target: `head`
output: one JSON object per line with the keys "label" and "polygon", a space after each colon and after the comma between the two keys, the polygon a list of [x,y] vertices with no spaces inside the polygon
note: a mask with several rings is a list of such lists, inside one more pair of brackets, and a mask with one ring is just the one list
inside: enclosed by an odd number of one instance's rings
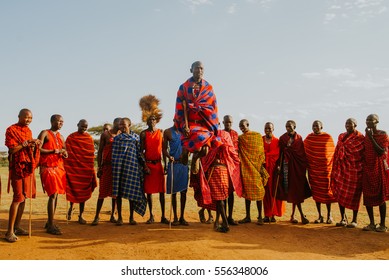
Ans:
{"label": "head", "polygon": [[64,121],[62,116],[58,114],[53,114],[50,119],[51,125],[51,130],[56,131],[61,129],[63,125]]}
{"label": "head", "polygon": [[147,124],[150,129],[154,128],[155,127],[157,123],[157,119],[156,116],[152,115],[147,119]]}
{"label": "head", "polygon": [[122,133],[128,133],[126,134],[130,133],[131,121],[129,118],[125,117],[123,119],[122,117],[119,123],[119,128]]}
{"label": "head", "polygon": [[111,124],[107,123],[106,122],[103,126],[103,132],[109,131],[112,127]]}
{"label": "head", "polygon": [[20,111],[18,115],[18,123],[23,126],[28,126],[32,121],[33,115],[32,117],[32,112],[28,109],[25,108],[21,110]]}
{"label": "head", "polygon": [[249,123],[247,119],[242,119],[239,123],[239,127],[242,132],[242,133],[246,133],[246,132],[250,131],[249,128]]}
{"label": "head", "polygon": [[350,118],[346,120],[345,127],[348,134],[352,133],[356,130],[357,124],[357,123],[356,119],[352,118]]}
{"label": "head", "polygon": [[267,138],[271,138],[273,135],[274,127],[273,123],[269,122],[267,122],[264,127],[264,131]]}
{"label": "head", "polygon": [[377,114],[371,114],[367,116],[366,120],[366,124],[367,128],[374,129],[376,128],[378,123],[379,123],[379,118]]}
{"label": "head", "polygon": [[115,118],[113,122],[113,127],[115,130],[119,130],[119,125],[121,118]]}
{"label": "head", "polygon": [[323,127],[322,122],[318,120],[315,120],[312,125],[312,130],[314,133],[315,134],[321,134]]}
{"label": "head", "polygon": [[286,123],[285,127],[288,134],[294,134],[295,132],[296,126],[296,122],[292,120],[288,120]]}
{"label": "head", "polygon": [[86,132],[88,128],[88,123],[85,119],[81,119],[78,123],[77,125],[78,129],[78,133],[82,134]]}
{"label": "head", "polygon": [[226,115],[223,117],[223,121],[224,129],[227,131],[231,131],[232,127],[233,120],[232,116],[228,115]]}
{"label": "head", "polygon": [[203,62],[197,61],[191,65],[190,72],[192,73],[194,81],[200,81],[203,77],[204,71],[204,67],[202,63]]}

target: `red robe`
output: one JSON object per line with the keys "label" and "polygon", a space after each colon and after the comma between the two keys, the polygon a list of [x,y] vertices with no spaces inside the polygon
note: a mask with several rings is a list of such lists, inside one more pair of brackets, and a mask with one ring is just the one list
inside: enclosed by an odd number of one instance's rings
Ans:
{"label": "red robe", "polygon": [[[62,155],[58,154],[50,153],[52,154],[41,154],[40,161],[40,175],[43,187],[48,196],[55,194],[64,194],[66,190],[67,181],[66,176]],[[60,134],[58,131],[55,135],[51,130],[47,130],[47,142],[43,144],[42,148],[49,150],[62,149],[64,145]]]}
{"label": "red robe", "polygon": [[145,143],[144,147],[145,151],[144,155],[145,157],[147,167],[150,169],[150,174],[144,174],[144,191],[146,194],[161,193],[165,193],[165,180],[163,168],[161,160],[162,154],[162,146],[163,138],[162,131],[158,129],[155,132],[145,131]]}
{"label": "red robe", "polygon": [[92,137],[87,133],[74,132],[67,137],[66,142],[66,146],[69,157],[64,161],[65,165],[65,169],[67,174],[68,184],[66,191],[67,200],[74,203],[81,203],[87,201],[91,196],[93,191],[97,185],[97,181],[94,166],[94,153],[95,151]]}
{"label": "red robe", "polygon": [[275,199],[276,189],[275,187],[277,182],[273,182],[274,178],[278,176],[276,165],[277,160],[279,157],[279,139],[273,136],[270,143],[266,143],[266,136],[262,136],[264,145],[265,157],[265,168],[270,176],[265,187],[265,196],[263,200],[264,208],[264,214],[268,217],[272,217],[273,215],[281,217],[285,211],[285,203],[281,200]]}
{"label": "red robe", "polygon": [[311,196],[311,192],[306,175],[307,161],[302,137],[296,133],[294,135],[294,142],[288,147],[288,142],[290,138],[287,132],[280,137],[279,141],[280,151],[281,171],[279,178],[279,183],[277,195],[277,198],[295,204],[304,202],[305,199]]}
{"label": "red robe", "polygon": [[365,135],[365,140],[364,142],[365,148],[363,169],[362,184],[363,197],[364,201],[364,205],[369,206],[378,206],[382,204],[387,200],[389,200],[389,187],[388,180],[386,172],[386,167],[387,155],[389,143],[388,135],[384,133],[373,135],[373,136],[378,145],[384,149],[385,153],[381,155],[378,155],[374,148],[373,144],[369,137]]}
{"label": "red robe", "polygon": [[112,196],[113,183],[112,162],[112,144],[115,138],[111,136],[108,143],[105,145],[102,152],[101,175],[99,182],[99,199],[102,199],[107,197]]}

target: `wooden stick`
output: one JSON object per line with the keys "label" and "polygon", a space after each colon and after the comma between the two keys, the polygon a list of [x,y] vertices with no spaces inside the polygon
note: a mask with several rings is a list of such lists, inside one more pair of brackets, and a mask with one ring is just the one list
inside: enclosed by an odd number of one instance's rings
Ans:
{"label": "wooden stick", "polygon": [[31,238],[32,234],[32,195],[33,181],[35,174],[34,169],[31,175],[30,184],[30,201],[29,218],[29,238]]}
{"label": "wooden stick", "polygon": [[172,212],[173,196],[173,188],[174,172],[173,168],[174,162],[174,160],[173,160],[170,165],[171,165],[171,185],[170,183],[171,191],[171,201],[170,206],[169,223],[169,229],[171,229],[171,224],[172,224],[171,220]]}

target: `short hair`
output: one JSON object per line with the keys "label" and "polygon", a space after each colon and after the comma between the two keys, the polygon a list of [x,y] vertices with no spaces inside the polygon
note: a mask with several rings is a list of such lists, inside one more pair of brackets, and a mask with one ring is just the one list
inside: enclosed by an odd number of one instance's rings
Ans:
{"label": "short hair", "polygon": [[191,69],[192,71],[195,66],[201,64],[202,65],[204,64],[200,61],[197,61],[193,62],[190,69]]}
{"label": "short hair", "polygon": [[31,110],[27,109],[28,108],[24,108],[20,110],[18,116],[19,117],[28,112],[32,113]]}
{"label": "short hair", "polygon": [[312,125],[316,122],[321,126],[319,127],[323,128],[323,124],[322,121],[318,120],[316,120],[312,123]]}
{"label": "short hair", "polygon": [[357,120],[354,118],[348,118],[346,121],[346,122],[349,121],[355,124],[356,127],[357,125]]}
{"label": "short hair", "polygon": [[57,118],[58,117],[62,117],[62,116],[58,114],[55,114],[51,116],[50,121],[52,124]]}
{"label": "short hair", "polygon": [[296,127],[296,122],[293,120],[288,120],[287,123],[289,122],[290,123],[294,126],[294,130]]}

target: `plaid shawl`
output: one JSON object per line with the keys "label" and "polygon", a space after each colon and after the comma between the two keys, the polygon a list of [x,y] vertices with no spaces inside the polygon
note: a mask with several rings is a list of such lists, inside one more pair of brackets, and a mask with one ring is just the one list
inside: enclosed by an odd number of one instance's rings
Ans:
{"label": "plaid shawl", "polygon": [[308,162],[308,173],[309,183],[311,187],[313,199],[317,202],[326,204],[336,202],[336,199],[333,195],[330,186],[330,182],[335,146],[332,137],[327,133],[324,132],[320,134],[310,133],[304,141],[304,144],[306,155]]}
{"label": "plaid shawl", "polygon": [[221,141],[217,136],[219,124],[218,113],[218,109],[215,95],[212,87],[207,81],[203,80],[201,82],[199,95],[196,98],[193,93],[193,88],[194,82],[193,78],[189,78],[185,83],[181,85],[177,93],[175,113],[175,124],[181,133],[183,133],[183,129],[185,125],[184,108],[183,103],[185,100],[187,104],[188,122],[191,132],[188,138],[182,134],[181,139],[184,148],[191,152],[198,151],[205,145],[217,147],[221,145]]}
{"label": "plaid shawl", "polygon": [[358,210],[359,208],[362,191],[362,171],[363,165],[364,143],[364,136],[358,131],[356,131],[349,135],[346,132],[339,135],[337,144],[335,149],[334,158],[331,176],[331,189],[339,204],[349,209]]}
{"label": "plaid shawl", "polygon": [[[40,148],[34,149],[30,147],[26,147],[8,157],[9,161],[9,167],[10,173],[17,176],[21,178],[28,176],[33,173],[39,162],[40,152]],[[5,136],[5,145],[10,149],[11,149],[19,145],[24,141],[33,139],[31,129],[27,126],[23,126],[17,123],[7,128]]]}
{"label": "plaid shawl", "polygon": [[369,206],[379,206],[387,200],[389,200],[389,186],[386,171],[385,161],[387,160],[387,155],[389,143],[388,135],[382,131],[378,131],[378,134],[373,135],[374,139],[381,148],[385,149],[385,153],[381,155],[378,155],[374,147],[372,142],[368,136],[365,136],[365,139],[364,143],[365,147],[363,171],[362,182],[362,186],[364,205]]}
{"label": "plaid shawl", "polygon": [[113,182],[113,191],[112,195],[115,197],[119,196],[134,202],[135,211],[142,216],[145,215],[147,202],[143,189],[143,174],[141,164],[142,158],[140,150],[140,142],[139,135],[131,131],[129,134],[123,133],[115,136],[112,149],[112,160]]}
{"label": "plaid shawl", "polygon": [[66,191],[67,200],[74,203],[79,203],[87,201],[91,197],[92,193],[97,186],[97,180],[94,165],[94,151],[95,153],[93,138],[87,133],[74,132],[68,136],[65,142],[68,154],[68,158],[64,160],[64,162],[68,184]]}
{"label": "plaid shawl", "polygon": [[243,188],[242,196],[247,200],[256,201],[263,200],[265,193],[265,189],[264,187],[268,181],[269,175],[265,168],[264,169],[265,157],[264,148],[262,136],[259,132],[249,131],[239,136],[238,140],[239,142],[239,153],[241,164],[241,169]]}

